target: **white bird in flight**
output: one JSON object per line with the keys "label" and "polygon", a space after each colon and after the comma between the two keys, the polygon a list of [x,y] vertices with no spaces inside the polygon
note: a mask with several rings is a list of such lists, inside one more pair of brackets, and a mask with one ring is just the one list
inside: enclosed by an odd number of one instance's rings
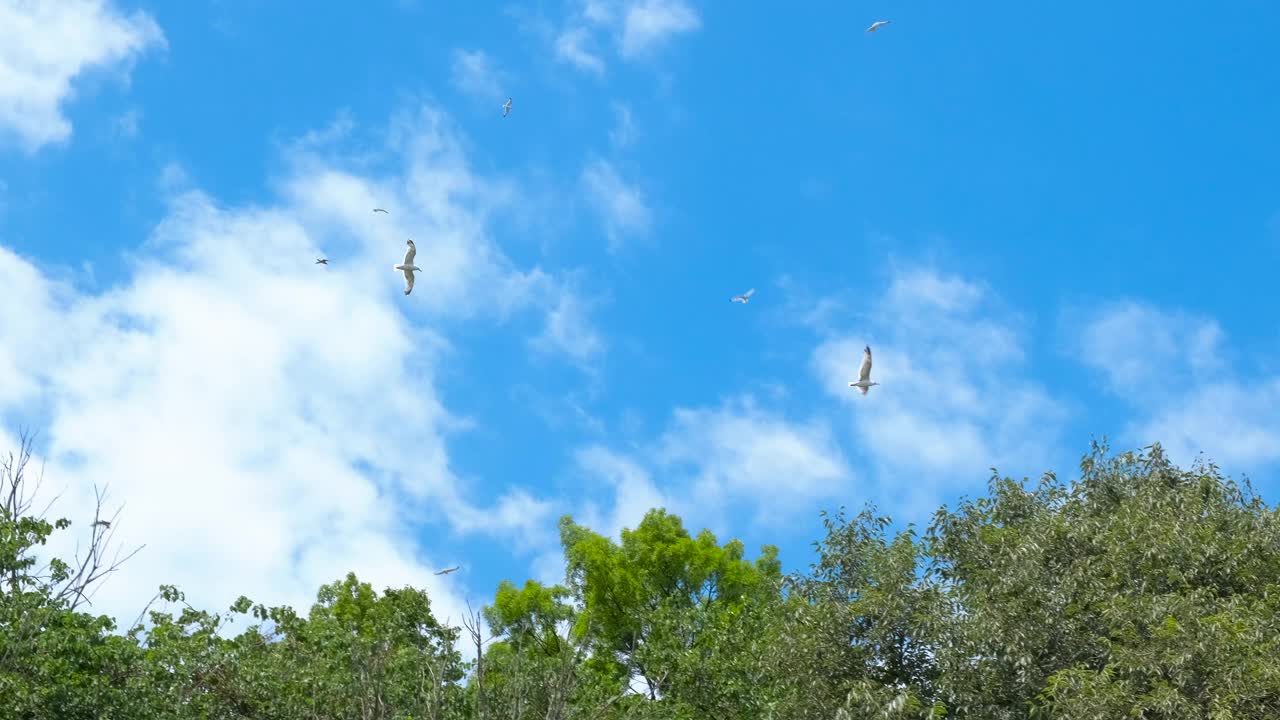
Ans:
{"label": "white bird in flight", "polygon": [[864,357],[859,372],[859,377],[858,381],[849,383],[849,387],[858,387],[863,395],[866,395],[870,387],[880,384],[869,380],[872,366],[872,355],[869,346],[866,346],[864,350]]}
{"label": "white bird in flight", "polygon": [[436,572],[435,575],[446,575],[456,571],[460,569],[460,566],[456,566],[444,569]]}
{"label": "white bird in flight", "polygon": [[867,28],[866,32],[874,32],[882,26],[887,25],[891,23],[891,21],[875,21],[872,25]]}
{"label": "white bird in flight", "polygon": [[738,302],[744,304],[748,303],[751,296],[755,293],[755,289],[753,288],[740,295],[735,296],[730,300],[733,302]]}
{"label": "white bird in flight", "polygon": [[503,115],[504,119],[508,115],[511,109],[512,103],[512,99],[510,96],[502,107],[504,112]]}
{"label": "white bird in flight", "polygon": [[402,271],[405,277],[406,284],[406,288],[404,292],[406,296],[410,294],[413,288],[415,279],[413,272],[422,270],[413,264],[416,253],[416,246],[410,238],[407,242],[408,248],[404,257],[403,263],[393,266],[395,270]]}

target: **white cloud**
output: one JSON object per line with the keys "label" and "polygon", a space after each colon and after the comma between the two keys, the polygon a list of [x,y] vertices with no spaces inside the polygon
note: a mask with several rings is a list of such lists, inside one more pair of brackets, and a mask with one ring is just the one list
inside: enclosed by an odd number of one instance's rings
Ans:
{"label": "white cloud", "polygon": [[1252,376],[1234,370],[1221,326],[1213,319],[1178,311],[1165,310],[1143,303],[1126,301],[1107,304],[1091,314],[1080,314],[1083,322],[1075,329],[1080,361],[1101,374],[1109,390],[1128,404],[1139,416],[1123,429],[1122,440],[1137,446],[1159,441],[1176,463],[1189,464],[1201,452],[1228,471],[1249,472],[1280,461],[1280,376],[1263,373]]}
{"label": "white cloud", "polygon": [[620,43],[621,54],[625,57],[635,57],[664,41],[671,36],[696,30],[700,27],[700,21],[696,12],[681,0],[641,0],[630,5],[626,10]]}
{"label": "white cloud", "polygon": [[[501,322],[527,304],[557,310],[559,281],[537,268],[520,270],[488,239],[486,217],[509,197],[505,189],[471,172],[442,114],[425,110],[398,118],[380,155],[404,165],[377,172],[378,157],[346,155],[321,143],[289,150],[290,172],[278,180],[279,200],[256,206],[226,207],[197,190],[174,195],[169,215],[137,251],[129,276],[109,290],[94,293],[49,279],[51,274],[0,246],[0,284],[13,302],[0,303],[0,418],[45,417],[49,486],[68,487],[56,510],[82,523],[90,509],[92,485],[110,485],[113,498],[128,503],[116,536],[124,546],[147,544],[98,594],[97,608],[129,622],[161,582],[178,583],[198,607],[222,608],[241,592],[263,602],[308,605],[318,587],[354,569],[376,586],[410,584],[429,590],[441,616],[461,617],[461,600],[449,581],[431,574],[439,559],[417,539],[424,526],[521,539],[545,523],[549,506],[515,488],[489,507],[478,499],[499,494],[480,479],[459,483],[445,444],[468,424],[442,406],[434,370],[452,352],[446,333],[461,320]],[[419,266],[430,268],[406,298],[391,268],[411,231],[417,237]],[[394,208],[392,215],[369,216],[376,204]],[[331,258],[327,268],[311,264],[318,255]]]}
{"label": "white cloud", "polygon": [[625,182],[609,162],[597,159],[586,166],[582,174],[582,181],[585,186],[589,199],[604,222],[610,251],[616,251],[621,248],[625,235],[646,233],[652,224],[652,213],[639,189]]}
{"label": "white cloud", "polygon": [[73,95],[72,81],[91,68],[118,69],[127,82],[132,61],[146,50],[166,46],[164,35],[153,19],[140,11],[125,16],[106,0],[61,0],[57,2],[35,2],[28,0],[0,0],[0,131],[12,135],[29,151],[68,139],[72,132],[71,122],[62,114],[62,104]]}
{"label": "white cloud", "polygon": [[757,521],[775,521],[802,507],[811,500],[833,497],[848,489],[851,472],[826,420],[819,419],[796,423],[759,407],[748,395],[717,408],[676,409],[671,424],[659,443],[658,457],[667,468],[686,468],[692,470],[694,495],[701,503],[720,508],[733,500],[747,500],[756,506]]}
{"label": "white cloud", "polygon": [[603,513],[597,505],[589,505],[579,521],[598,532],[607,536],[618,538],[623,528],[635,528],[650,509],[664,507],[671,511],[676,511],[673,501],[667,498],[655,485],[649,472],[635,461],[602,446],[596,445],[582,449],[576,455],[576,462],[579,469],[591,477],[608,483],[612,489],[612,503],[609,511]]}
{"label": "white cloud", "polygon": [[[751,396],[742,396],[712,408],[676,408],[664,433],[638,449],[633,457],[596,445],[579,452],[577,459],[580,470],[613,486],[612,508],[606,512],[591,504],[583,514],[586,524],[615,535],[623,527],[634,527],[649,509],[662,506],[696,524],[725,525],[738,505],[751,509],[755,523],[773,526],[793,518],[797,512],[808,510],[814,501],[835,497],[850,488],[851,471],[827,423],[821,419],[795,422],[758,406]],[[661,487],[653,480],[655,475],[665,479]]]}
{"label": "white cloud", "polygon": [[[924,267],[895,268],[885,290],[863,294],[872,301],[861,309],[857,329],[831,327],[813,356],[813,369],[826,392],[848,408],[856,446],[887,484],[879,489],[888,502],[916,514],[933,510],[942,499],[942,485],[983,480],[993,465],[1006,474],[1038,473],[1051,468],[1056,438],[1067,415],[1061,404],[1026,376],[1025,357],[1016,318],[1000,310],[997,298],[981,285]],[[873,347],[873,380],[882,383],[865,396],[848,387],[860,364],[864,345]],[[897,484],[897,477],[911,477],[910,499]]]}
{"label": "white cloud", "polygon": [[1215,321],[1182,313],[1164,312],[1148,305],[1132,302],[1119,302],[1102,308],[1085,322],[1080,331],[1078,359],[1083,363],[1101,372],[1114,393],[1145,394],[1174,383],[1187,385],[1221,367],[1219,348],[1223,338],[1222,330]]}
{"label": "white cloud", "polygon": [[139,125],[142,114],[140,110],[136,108],[132,108],[114,119],[112,123],[112,129],[115,136],[122,139],[133,139],[137,137],[139,132]]}
{"label": "white cloud", "polygon": [[580,363],[584,363],[597,356],[605,350],[605,341],[589,320],[590,303],[570,287],[564,287],[558,294],[558,302],[547,312],[547,320],[543,332],[530,341],[535,349],[565,355]]}
{"label": "white cloud", "polygon": [[615,102],[611,105],[617,118],[615,127],[610,132],[610,141],[615,147],[624,148],[635,142],[636,130],[632,113],[629,107],[623,103]]}
{"label": "white cloud", "polygon": [[605,64],[599,53],[591,49],[597,29],[613,37],[620,55],[629,61],[643,57],[676,35],[692,32],[701,27],[701,21],[696,11],[684,0],[580,0],[577,11],[571,14],[564,27],[555,37],[556,56],[584,70],[599,74],[604,72]]}
{"label": "white cloud", "polygon": [[574,65],[580,69],[600,75],[605,71],[605,64],[598,54],[588,49],[592,42],[589,30],[583,27],[571,27],[565,29],[556,36],[555,43],[555,51],[557,57]]}
{"label": "white cloud", "polygon": [[459,49],[454,51],[451,78],[454,85],[471,96],[484,99],[493,98],[495,103],[500,104],[509,93],[504,93],[505,76],[487,54],[480,50],[470,51]]}

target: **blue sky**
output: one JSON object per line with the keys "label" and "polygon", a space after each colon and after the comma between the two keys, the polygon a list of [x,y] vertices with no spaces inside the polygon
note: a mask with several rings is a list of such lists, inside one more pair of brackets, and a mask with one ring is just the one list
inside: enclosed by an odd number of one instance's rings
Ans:
{"label": "blue sky", "polygon": [[[37,426],[62,513],[84,516],[96,482],[125,508],[117,542],[148,547],[100,593],[104,609],[132,617],[161,581],[183,585],[192,599],[219,608],[243,593],[267,602],[308,603],[317,587],[354,568],[373,583],[427,586],[444,616],[488,598],[500,578],[556,580],[560,567],[554,520],[564,512],[611,534],[660,504],[727,538],[779,543],[788,570],[807,565],[822,509],[873,502],[900,521],[926,522],[936,505],[983,490],[989,473],[1071,476],[1093,436],[1126,450],[1159,440],[1183,464],[1202,450],[1229,474],[1249,476],[1272,502],[1280,491],[1280,344],[1274,276],[1280,263],[1279,8],[1258,0],[1205,11],[1200,4],[810,3],[786,9],[670,0],[569,0],[526,5],[385,1],[307,11],[245,0],[169,3],[79,0],[49,5],[0,0],[0,442],[10,448],[19,423]],[[875,348],[877,388],[864,398],[847,388],[864,343]],[[424,272],[408,298],[394,270],[411,236]],[[728,300],[751,286],[759,289],[747,307]],[[455,563],[464,571],[441,579],[430,571]]]}

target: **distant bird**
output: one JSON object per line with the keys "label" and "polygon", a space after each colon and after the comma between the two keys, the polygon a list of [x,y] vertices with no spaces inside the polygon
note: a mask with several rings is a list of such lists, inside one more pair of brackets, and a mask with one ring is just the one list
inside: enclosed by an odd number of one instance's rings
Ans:
{"label": "distant bird", "polygon": [[455,572],[460,569],[460,566],[456,566],[444,569],[436,572],[435,575],[446,575]]}
{"label": "distant bird", "polygon": [[328,260],[324,258],[320,258],[315,261],[315,264],[327,265],[328,264]]}
{"label": "distant bird", "polygon": [[416,253],[416,246],[410,238],[407,242],[408,247],[402,264],[396,265],[393,268],[403,272],[406,282],[406,288],[404,292],[406,296],[410,294],[413,288],[415,279],[413,272],[422,270],[413,264]]}
{"label": "distant bird", "polygon": [[866,32],[875,32],[879,28],[883,26],[887,25],[891,23],[891,21],[875,21],[871,26],[867,28]]}
{"label": "distant bird", "polygon": [[880,384],[869,380],[872,366],[872,354],[868,345],[864,350],[864,356],[862,364],[859,371],[859,377],[858,381],[849,383],[849,387],[858,387],[863,395],[866,395],[870,387]]}
{"label": "distant bird", "polygon": [[371,211],[376,213],[380,212],[385,214],[389,212],[388,211],[384,209],[380,208],[375,208]]}
{"label": "distant bird", "polygon": [[508,115],[511,109],[512,103],[512,99],[513,98],[509,97],[502,107],[504,112],[503,115],[504,119]]}
{"label": "distant bird", "polygon": [[748,303],[751,296],[755,293],[755,289],[753,288],[740,295],[734,296],[731,300],[732,302],[736,302],[744,304]]}
{"label": "distant bird", "polygon": [[110,529],[111,523],[108,521],[102,520],[98,520],[93,523],[94,526],[102,526]]}

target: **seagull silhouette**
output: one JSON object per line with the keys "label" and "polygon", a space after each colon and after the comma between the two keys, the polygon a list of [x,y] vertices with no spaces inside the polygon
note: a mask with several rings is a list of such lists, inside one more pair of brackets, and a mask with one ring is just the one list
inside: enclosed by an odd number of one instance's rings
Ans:
{"label": "seagull silhouette", "polygon": [[388,213],[388,211],[384,209],[380,208],[375,208],[371,211],[376,213],[378,212],[385,213],[383,214]]}
{"label": "seagull silhouette", "polygon": [[422,270],[413,264],[416,254],[416,246],[410,238],[407,242],[408,249],[404,257],[403,263],[394,266],[394,269],[403,272],[406,282],[406,288],[404,292],[406,296],[410,294],[413,288],[415,279],[413,272]]}
{"label": "seagull silhouette", "polygon": [[436,572],[435,575],[446,575],[455,572],[460,569],[460,566],[456,566],[444,569]]}
{"label": "seagull silhouette", "polygon": [[878,28],[887,25],[891,23],[891,21],[877,21],[867,28],[866,32],[876,32]]}
{"label": "seagull silhouette", "polygon": [[315,264],[327,265],[328,264],[328,260],[324,258],[320,258],[315,261]]}
{"label": "seagull silhouette", "polygon": [[740,295],[734,296],[730,301],[745,304],[749,302],[751,296],[755,293],[755,289],[753,288]]}
{"label": "seagull silhouette", "polygon": [[512,98],[509,97],[506,102],[502,107],[504,112],[503,115],[504,119],[508,115],[511,109],[512,103]]}
{"label": "seagull silhouette", "polygon": [[859,371],[859,377],[858,381],[849,383],[849,387],[858,387],[863,395],[866,395],[870,387],[880,384],[875,382],[870,382],[870,374],[872,366],[872,355],[869,346],[864,347],[864,358]]}

